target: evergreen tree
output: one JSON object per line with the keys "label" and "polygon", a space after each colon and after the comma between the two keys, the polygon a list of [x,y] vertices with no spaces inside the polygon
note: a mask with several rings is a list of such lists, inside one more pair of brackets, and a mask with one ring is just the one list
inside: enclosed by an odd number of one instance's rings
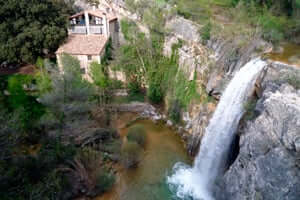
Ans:
{"label": "evergreen tree", "polygon": [[0,63],[5,61],[11,63],[34,63],[37,57],[45,54],[54,52],[62,41],[67,37],[67,20],[68,12],[70,12],[70,6],[63,0],[9,0],[5,1],[1,0],[0,5]]}

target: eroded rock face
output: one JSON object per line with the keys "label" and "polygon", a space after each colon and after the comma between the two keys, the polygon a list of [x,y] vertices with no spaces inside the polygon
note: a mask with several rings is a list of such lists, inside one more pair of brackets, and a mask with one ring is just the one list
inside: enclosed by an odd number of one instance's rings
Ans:
{"label": "eroded rock face", "polygon": [[300,107],[300,91],[297,91],[291,86],[284,84],[280,87],[274,83],[266,86],[262,99],[258,103],[257,107],[262,113],[252,122],[248,122],[246,127],[241,136],[240,143],[240,152],[237,158],[233,164],[222,179],[220,184],[221,192],[217,192],[218,199],[231,200],[297,200],[300,198]]}
{"label": "eroded rock face", "polygon": [[168,21],[167,20],[166,27],[167,29],[171,31],[171,33],[176,35],[179,38],[185,41],[196,42],[196,43],[200,41],[199,29],[199,25],[198,25],[193,22],[182,17],[175,17]]}
{"label": "eroded rock face", "polygon": [[238,39],[234,41],[225,41],[221,39],[217,38],[213,38],[208,42],[207,46],[213,50],[216,62],[212,73],[210,73],[208,84],[206,86],[206,92],[217,98],[222,94],[230,80],[233,78],[234,74],[248,62],[252,59],[260,56],[265,49],[269,49],[271,45],[260,39],[256,38],[251,41],[246,41],[249,43],[241,47],[239,43],[242,39]]}

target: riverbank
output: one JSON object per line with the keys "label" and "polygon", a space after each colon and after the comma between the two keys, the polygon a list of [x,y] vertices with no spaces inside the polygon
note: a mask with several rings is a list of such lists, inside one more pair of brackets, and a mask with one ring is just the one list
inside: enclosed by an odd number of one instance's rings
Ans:
{"label": "riverbank", "polygon": [[114,121],[114,125],[120,133],[122,140],[125,140],[129,128],[135,125],[141,125],[145,128],[147,135],[147,142],[143,154],[142,159],[137,168],[131,169],[127,169],[119,165],[115,165],[116,171],[116,182],[112,189],[106,193],[92,200],[120,200],[118,199],[127,200],[137,199],[152,200],[167,199],[171,198],[172,194],[169,189],[165,180],[167,175],[170,174],[173,166],[177,162],[183,162],[191,164],[192,160],[188,155],[184,147],[184,144],[180,137],[171,128],[166,126],[162,121],[157,121],[155,122],[148,119],[141,119],[141,116],[135,113],[126,112],[118,114]]}

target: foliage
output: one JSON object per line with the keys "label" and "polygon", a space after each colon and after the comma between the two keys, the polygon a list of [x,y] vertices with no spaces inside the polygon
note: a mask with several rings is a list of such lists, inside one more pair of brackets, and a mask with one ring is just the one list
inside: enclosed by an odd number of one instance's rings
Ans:
{"label": "foliage", "polygon": [[21,155],[15,152],[11,152],[11,157],[2,160],[0,171],[1,172],[0,193],[0,199],[19,199],[21,200],[30,199],[38,200],[39,199],[57,199],[62,195],[67,187],[65,178],[54,168],[63,163],[74,155],[73,147],[62,145],[59,140],[53,140],[50,138],[45,138],[46,143],[42,143],[40,152],[38,152],[37,156],[27,155]]}
{"label": "foliage", "polygon": [[145,146],[146,142],[146,133],[145,128],[141,125],[136,125],[131,127],[130,127],[128,131],[127,137],[128,141],[136,142],[138,144],[143,147]]}
{"label": "foliage", "polygon": [[6,98],[7,106],[10,111],[17,112],[19,117],[19,123],[20,123],[22,127],[27,129],[32,128],[38,119],[42,116],[44,112],[44,108],[41,104],[37,102],[36,97],[28,94],[27,93],[24,88],[24,87],[28,87],[32,85],[33,77],[29,75],[13,75],[8,78],[7,83],[7,91],[8,91],[10,95]]}
{"label": "foliage", "polygon": [[[111,187],[114,182],[114,176],[103,165],[101,152],[89,148],[78,151],[79,148],[74,146],[73,138],[75,138],[74,130],[79,132],[81,137],[84,132],[87,136],[90,130],[86,129],[92,124],[94,129],[95,121],[91,120],[90,111],[91,97],[95,94],[89,83],[82,79],[79,62],[71,56],[65,55],[62,57],[63,69],[63,74],[48,61],[39,59],[39,72],[33,76],[23,75],[13,75],[5,77],[0,77],[0,156],[0,199],[17,199],[21,200],[30,199],[36,200],[41,199],[70,199],[86,190],[86,195],[92,196],[102,193]],[[109,143],[113,144],[117,136],[114,131],[110,136]],[[37,92],[40,98],[36,100]],[[121,144],[116,145],[120,148]]]}
{"label": "foliage", "polygon": [[168,114],[171,120],[175,123],[179,123],[181,119],[181,114],[182,106],[178,100],[173,100],[171,103],[170,108],[169,106]]}
{"label": "foliage", "polygon": [[211,32],[212,26],[211,22],[206,23],[201,29],[200,32],[203,43],[206,44],[207,41],[210,40],[211,36]]}
{"label": "foliage", "polygon": [[101,62],[103,65],[107,65],[109,64],[109,60],[110,62],[113,58],[113,54],[112,50],[113,52],[112,40],[113,39],[109,38],[108,42],[105,47],[105,51],[103,56],[101,60]]}
{"label": "foliage", "polygon": [[36,66],[39,68],[43,68],[44,66],[44,60],[40,57],[38,57],[36,62]]}
{"label": "foliage", "polygon": [[[22,0],[16,1],[14,0],[0,1],[0,13],[1,17],[0,26],[0,63],[6,61],[10,63],[20,63],[24,62],[29,63],[34,63],[37,57],[45,54],[54,52],[67,36],[67,22],[66,17],[68,14],[69,10],[65,9],[69,7],[64,0],[46,0],[42,1],[36,0]],[[13,15],[10,13],[17,13],[17,15]]]}
{"label": "foliage", "polygon": [[54,67],[53,66],[50,62],[50,61],[46,59],[47,60],[38,59],[37,64],[37,65],[39,68],[38,72],[36,73],[34,77],[36,85],[37,85],[38,91],[41,94],[43,94],[50,91],[52,88],[51,89],[52,84],[50,75],[49,74]]}
{"label": "foliage", "polygon": [[141,33],[133,22],[124,19],[121,23],[122,30],[127,40],[127,44],[121,46],[116,64],[118,68],[125,72],[129,81],[129,88],[130,94],[135,94],[138,90],[142,90],[147,85],[147,98],[154,103],[160,103],[167,94],[171,94],[171,97],[179,100],[182,106],[186,107],[192,99],[197,98],[197,86],[195,81],[188,81],[183,73],[178,68],[178,49],[182,47],[183,41],[179,39],[178,43],[173,44],[172,49],[173,52],[170,58],[164,56],[163,53],[164,32],[156,31],[156,29],[150,29],[150,34],[147,38],[144,33]]}
{"label": "foliage", "polygon": [[92,79],[94,84],[102,89],[107,89],[109,85],[109,80],[108,76],[105,71],[104,66],[100,64],[97,62],[92,62],[90,65],[90,75]]}
{"label": "foliage", "polygon": [[128,142],[123,145],[121,155],[121,161],[124,166],[124,167],[129,168],[133,168],[137,167],[137,166],[141,159],[142,148],[135,142],[128,141]]}
{"label": "foliage", "polygon": [[248,120],[253,120],[256,116],[255,110],[256,104],[257,103],[256,100],[251,100],[247,101],[244,105],[245,113],[245,119]]}
{"label": "foliage", "polygon": [[195,79],[191,81],[187,80],[183,72],[179,71],[177,74],[175,82],[175,86],[173,92],[173,96],[179,101],[180,105],[184,108],[186,108],[193,99],[198,99],[200,96],[197,91],[196,77]]}
{"label": "foliage", "polygon": [[139,101],[143,102],[144,101],[144,97],[141,90],[139,83],[136,82],[136,81],[132,81],[128,83],[129,95],[129,99],[132,101]]}
{"label": "foliage", "polygon": [[63,73],[55,72],[57,73],[52,73],[51,80],[52,78],[52,84],[51,88],[54,88],[49,92],[41,95],[40,101],[52,111],[56,115],[58,119],[62,119],[62,117],[71,117],[75,114],[81,114],[85,113],[89,111],[90,105],[89,100],[94,93],[93,89],[87,81],[83,79],[80,70],[80,66],[79,61],[71,56],[67,55],[63,55],[61,60],[63,68]]}
{"label": "foliage", "polygon": [[300,25],[298,22],[300,11],[300,7],[299,0],[219,0],[175,0],[171,2],[177,8],[177,13],[200,24],[204,25],[206,36],[208,32],[205,26],[210,23],[215,26],[221,27],[224,30],[215,30],[215,32],[226,38],[233,39],[235,35],[239,34],[242,35],[247,35],[253,38],[253,34],[260,35],[265,39],[271,42],[276,43],[284,39],[290,39],[300,34]]}
{"label": "foliage", "polygon": [[161,88],[159,83],[157,82],[151,81],[149,87],[147,91],[147,95],[150,101],[154,103],[160,103],[162,101],[163,97],[162,89]]}
{"label": "foliage", "polygon": [[[106,169],[102,166],[102,159],[100,154],[96,151],[91,148],[86,148],[81,150],[80,150],[71,163],[68,169],[71,173],[74,180],[78,182],[76,183],[81,185],[80,188],[84,188],[86,196],[94,196],[104,192],[110,188],[114,183],[115,180],[113,175]],[[79,190],[78,193],[82,193]]]}

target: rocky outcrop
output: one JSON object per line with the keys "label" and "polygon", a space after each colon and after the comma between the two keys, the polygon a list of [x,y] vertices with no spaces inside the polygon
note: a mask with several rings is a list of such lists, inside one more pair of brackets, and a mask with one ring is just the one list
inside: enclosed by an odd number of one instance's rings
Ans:
{"label": "rocky outcrop", "polygon": [[[211,117],[216,107],[216,105],[211,103],[207,103],[209,104],[199,106],[201,107],[198,110],[197,115],[191,119],[192,118],[183,119],[186,123],[185,129],[189,134],[187,138],[187,149],[189,154],[195,157],[198,152],[200,143],[202,138],[205,133],[206,127],[208,126],[209,120]],[[188,117],[188,112],[187,115]]]}
{"label": "rocky outcrop", "polygon": [[164,55],[171,57],[172,53],[172,46],[181,42],[181,45],[178,50],[179,62],[179,69],[186,74],[186,76],[189,80],[193,80],[196,74],[197,80],[201,81],[202,84],[206,84],[206,82],[202,81],[204,76],[207,72],[209,68],[209,52],[207,48],[201,44],[201,38],[199,32],[200,26],[196,24],[189,20],[187,20],[182,17],[176,16],[167,21],[166,24],[167,35],[165,39],[164,50]]}
{"label": "rocky outcrop", "polygon": [[137,113],[140,117],[144,118],[148,118],[153,120],[156,121],[161,120],[166,118],[166,116],[160,114],[156,108],[150,104],[149,103],[135,102],[131,102],[133,103],[123,104],[111,105],[111,109],[114,111],[119,112],[128,112]]}
{"label": "rocky outcrop", "polygon": [[248,122],[240,138],[240,151],[238,156],[233,164],[222,179],[220,184],[221,192],[218,192],[219,199],[230,200],[298,200],[300,196],[300,90],[296,91],[294,88],[287,84],[278,85],[267,81],[262,97],[255,108],[262,113],[253,121]]}
{"label": "rocky outcrop", "polygon": [[255,38],[248,42],[246,37],[245,40],[245,44],[240,44],[243,38],[239,38],[235,40],[225,40],[221,38],[214,38],[209,40],[207,46],[214,52],[215,64],[212,71],[210,74],[206,88],[206,92],[218,99],[224,90],[225,90],[226,86],[237,71],[253,58],[258,57],[265,51],[271,47],[271,45],[264,41],[258,38]]}

